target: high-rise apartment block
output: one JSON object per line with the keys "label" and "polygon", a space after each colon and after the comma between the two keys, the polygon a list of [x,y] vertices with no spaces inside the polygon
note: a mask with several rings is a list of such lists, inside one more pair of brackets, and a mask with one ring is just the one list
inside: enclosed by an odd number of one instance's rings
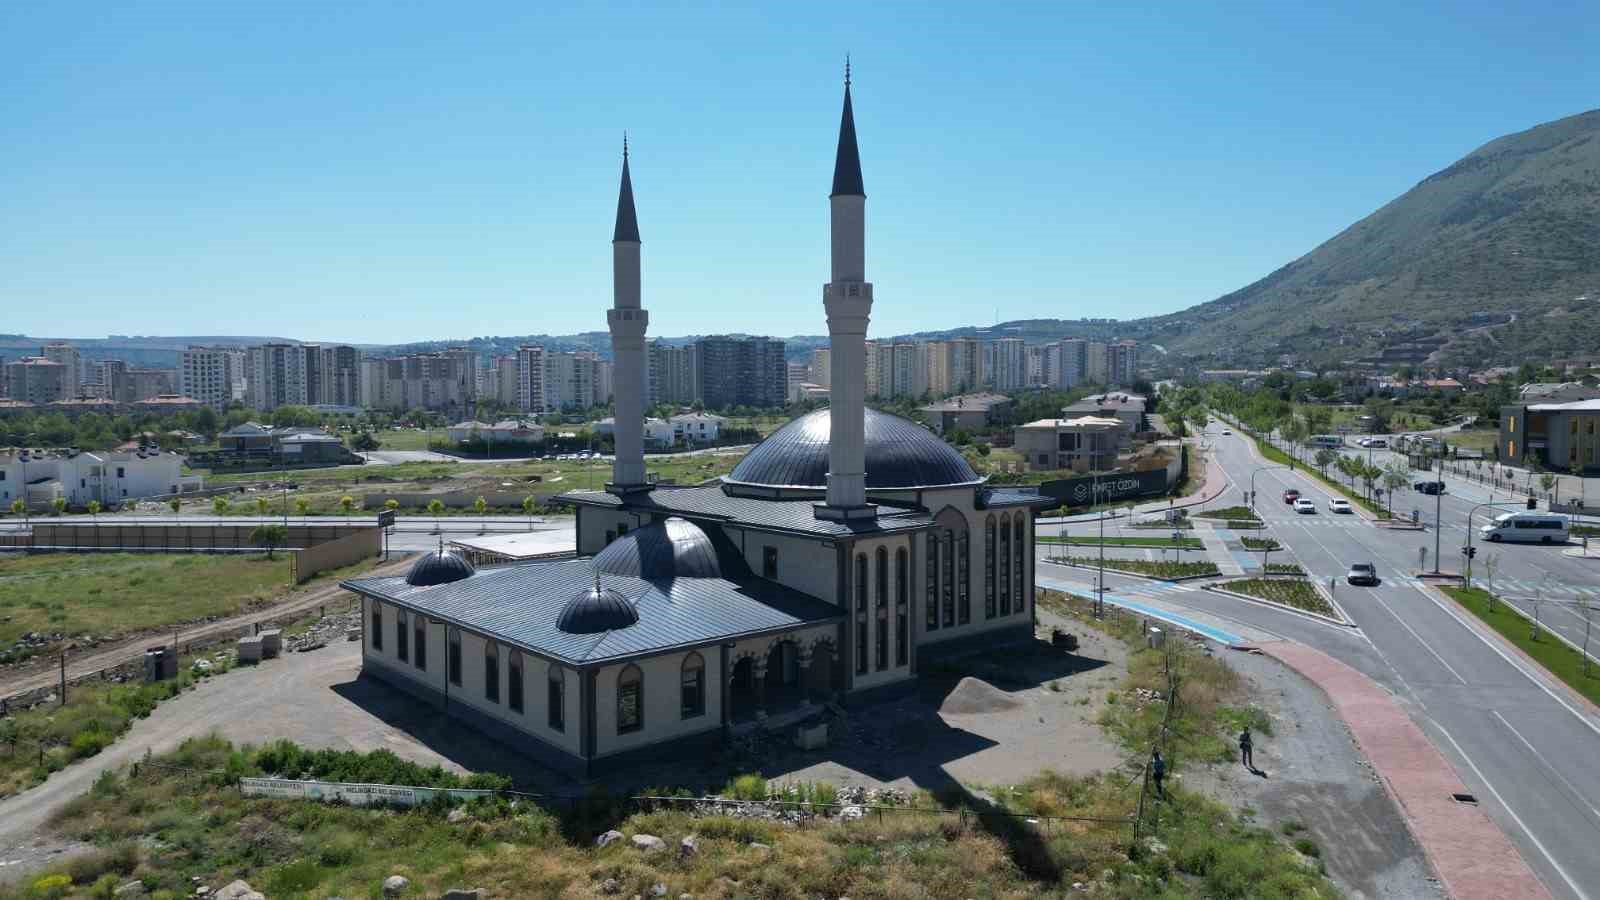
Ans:
{"label": "high-rise apartment block", "polygon": [[182,396],[192,398],[221,413],[233,398],[233,385],[238,376],[233,369],[234,352],[224,349],[192,346],[182,351],[178,376],[178,391]]}
{"label": "high-rise apartment block", "polygon": [[648,348],[648,380],[649,396],[651,404],[690,404],[701,399],[698,393],[699,379],[699,363],[698,350],[695,345],[675,346],[665,344],[660,341],[650,341]]}
{"label": "high-rise apartment block", "polygon": [[307,405],[306,370],[306,355],[301,345],[284,343],[271,343],[248,348],[248,405],[257,411],[268,412],[285,405]]}
{"label": "high-rise apartment block", "polygon": [[717,409],[739,405],[761,407],[782,406],[785,402],[787,372],[784,341],[760,337],[707,337],[696,342],[699,366],[699,395],[706,408]]}
{"label": "high-rise apartment block", "polygon": [[44,345],[41,356],[64,367],[62,374],[64,398],[69,399],[81,396],[83,386],[82,381],[83,375],[81,354],[75,346],[64,342],[55,342]]}
{"label": "high-rise apartment block", "polygon": [[8,399],[40,404],[69,399],[67,391],[69,365],[43,357],[23,357],[5,364]]}
{"label": "high-rise apartment block", "polygon": [[820,348],[812,351],[810,358],[808,374],[808,382],[826,388],[831,388],[831,353],[829,349]]}

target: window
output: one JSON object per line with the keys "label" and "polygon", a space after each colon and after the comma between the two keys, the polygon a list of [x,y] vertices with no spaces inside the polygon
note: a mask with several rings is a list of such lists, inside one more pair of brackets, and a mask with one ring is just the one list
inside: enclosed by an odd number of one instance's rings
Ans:
{"label": "window", "polygon": [[617,527],[617,537],[620,538],[626,535],[628,531],[628,525],[625,523],[619,523]]}
{"label": "window", "polygon": [[1514,434],[1516,430],[1516,419],[1513,417],[1508,417],[1507,422],[1507,427],[1508,433]]}
{"label": "window", "polygon": [[946,529],[942,543],[942,601],[943,611],[942,620],[944,627],[952,627],[955,623],[955,564],[954,531]]}
{"label": "window", "polygon": [[778,548],[773,546],[764,546],[763,551],[762,574],[764,578],[771,579],[776,579],[778,574]]}
{"label": "window", "polygon": [[876,670],[882,671],[888,668],[888,631],[889,627],[888,614],[888,569],[887,550],[880,546],[876,552],[876,583],[875,660]]}
{"label": "window", "polygon": [[686,719],[697,717],[705,714],[705,672],[704,661],[700,654],[692,652],[683,661],[681,673],[681,689],[680,712],[681,718]]}
{"label": "window", "polygon": [[547,718],[548,726],[553,730],[559,732],[564,731],[564,679],[563,670],[557,665],[553,663],[548,667],[547,688]]}
{"label": "window", "polygon": [[642,692],[642,673],[635,665],[629,665],[624,668],[619,676],[617,695],[617,730],[618,734],[636,732],[642,729],[643,719]]}
{"label": "window", "polygon": [[926,630],[931,631],[938,629],[938,539],[935,533],[929,532],[926,539],[925,605],[926,613]]}
{"label": "window", "polygon": [[1019,512],[1013,519],[1013,539],[1014,567],[1013,580],[1015,592],[1014,612],[1021,613],[1026,612],[1028,599],[1027,595],[1028,587],[1024,574],[1024,556],[1028,549],[1025,539],[1025,528],[1022,516]]}
{"label": "window", "polygon": [[1009,569],[1010,547],[1010,539],[1009,516],[1002,516],[999,522],[999,554],[997,560],[999,572],[999,615],[1004,616],[1010,613],[1011,594]]}
{"label": "window", "polygon": [[484,695],[487,700],[498,703],[500,699],[500,687],[497,644],[493,641],[485,639],[484,673]]}
{"label": "window", "polygon": [[419,670],[425,671],[427,667],[426,638],[427,634],[427,620],[425,616],[418,614],[413,617],[414,641],[414,663]]}
{"label": "window", "polygon": [[985,561],[985,619],[993,619],[996,614],[996,523],[995,516],[989,515],[986,520],[984,557]]}
{"label": "window", "polygon": [[958,624],[969,624],[971,620],[970,585],[970,534],[964,530],[957,543],[957,591],[958,595],[957,614]]}
{"label": "window", "polygon": [[372,648],[377,651],[382,651],[383,647],[382,633],[382,620],[381,605],[373,600],[371,610],[371,625],[370,629]]}
{"label": "window", "polygon": [[125,467],[117,467],[117,479],[125,478]]}
{"label": "window", "polygon": [[523,664],[521,653],[517,650],[512,650],[508,662],[508,705],[510,709],[518,713],[524,713]]}
{"label": "window", "polygon": [[448,631],[448,655],[447,666],[449,682],[459,687],[462,685],[461,662],[461,636],[459,628],[450,627]]}
{"label": "window", "polygon": [[867,606],[869,601],[868,592],[868,562],[865,553],[856,556],[855,600],[856,638],[856,674],[866,674],[868,670],[868,651]]}
{"label": "window", "polygon": [[398,660],[402,662],[408,661],[408,625],[405,611],[397,609],[396,616],[396,655]]}
{"label": "window", "polygon": [[896,554],[896,665],[901,666],[908,664],[908,607],[910,587],[909,580],[909,558],[906,548],[899,548]]}

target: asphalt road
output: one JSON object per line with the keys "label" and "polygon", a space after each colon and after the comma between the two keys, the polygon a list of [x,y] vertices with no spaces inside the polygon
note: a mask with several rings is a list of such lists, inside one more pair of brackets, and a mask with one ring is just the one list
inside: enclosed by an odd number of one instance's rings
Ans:
{"label": "asphalt road", "polygon": [[[1164,599],[1269,633],[1297,640],[1334,656],[1394,691],[1414,719],[1473,789],[1482,808],[1504,829],[1556,897],[1600,898],[1600,771],[1593,758],[1600,745],[1600,717],[1574,702],[1542,672],[1486,640],[1466,624],[1465,613],[1423,589],[1414,578],[1420,548],[1427,545],[1431,561],[1434,533],[1382,530],[1363,517],[1326,513],[1332,492],[1300,472],[1263,468],[1244,435],[1223,436],[1212,426],[1217,457],[1236,486],[1248,485],[1253,472],[1268,530],[1316,579],[1336,579],[1336,599],[1360,630],[1335,628],[1299,616],[1198,591],[1165,594]],[[1551,572],[1552,582],[1575,592],[1593,588],[1600,573],[1597,563],[1561,557],[1557,548],[1497,546],[1502,562],[1495,581]],[[1453,484],[1441,504],[1446,529],[1440,541],[1448,559],[1464,532],[1451,530],[1450,521],[1464,522],[1474,494]],[[1378,587],[1351,587],[1341,580],[1351,562],[1375,562],[1383,581]],[[1320,509],[1316,515],[1296,514],[1278,498],[1290,486],[1312,498]],[[1236,505],[1241,493],[1236,489],[1225,492],[1213,505]],[[1136,583],[1108,577],[1109,582],[1137,592]],[[1088,573],[1056,569],[1084,582]]]}

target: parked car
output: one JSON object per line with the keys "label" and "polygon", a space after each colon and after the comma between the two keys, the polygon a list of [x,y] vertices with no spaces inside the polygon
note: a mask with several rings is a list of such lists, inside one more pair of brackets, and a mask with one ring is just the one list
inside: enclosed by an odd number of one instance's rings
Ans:
{"label": "parked car", "polygon": [[1295,501],[1293,505],[1294,510],[1300,514],[1316,514],[1316,508],[1314,502],[1307,498],[1300,498]]}
{"label": "parked car", "polygon": [[1229,429],[1224,429],[1221,433],[1225,436],[1230,436],[1234,433]]}
{"label": "parked car", "polygon": [[1430,495],[1436,495],[1445,493],[1445,484],[1441,481],[1423,481],[1417,482],[1413,485],[1415,490],[1423,494]]}
{"label": "parked car", "polygon": [[1369,563],[1352,564],[1347,574],[1347,582],[1352,585],[1363,585],[1376,586],[1379,582],[1374,564]]}
{"label": "parked car", "polygon": [[1281,497],[1286,504],[1292,504],[1300,498],[1300,492],[1296,489],[1291,488],[1284,491]]}
{"label": "parked car", "polygon": [[1331,512],[1343,514],[1353,514],[1353,507],[1349,500],[1341,498],[1335,498],[1328,503]]}

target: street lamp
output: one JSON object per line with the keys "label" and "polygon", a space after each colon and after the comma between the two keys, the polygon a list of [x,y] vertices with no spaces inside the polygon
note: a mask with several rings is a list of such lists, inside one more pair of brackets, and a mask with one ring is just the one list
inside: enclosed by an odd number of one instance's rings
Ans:
{"label": "street lamp", "polygon": [[1251,472],[1250,506],[1253,512],[1255,508],[1256,493],[1255,486],[1255,478],[1257,474],[1263,471],[1278,469],[1289,469],[1292,467],[1281,465],[1270,465],[1257,468]]}
{"label": "street lamp", "polygon": [[[1464,587],[1470,587],[1472,554],[1472,517],[1478,509],[1485,507],[1517,506],[1521,504],[1510,501],[1504,501],[1498,502],[1490,501],[1475,505],[1469,511],[1466,518],[1466,566],[1464,576]],[[1438,542],[1436,533],[1435,568],[1435,574],[1438,574]],[[1436,518],[1436,532],[1442,530],[1442,524]]]}

